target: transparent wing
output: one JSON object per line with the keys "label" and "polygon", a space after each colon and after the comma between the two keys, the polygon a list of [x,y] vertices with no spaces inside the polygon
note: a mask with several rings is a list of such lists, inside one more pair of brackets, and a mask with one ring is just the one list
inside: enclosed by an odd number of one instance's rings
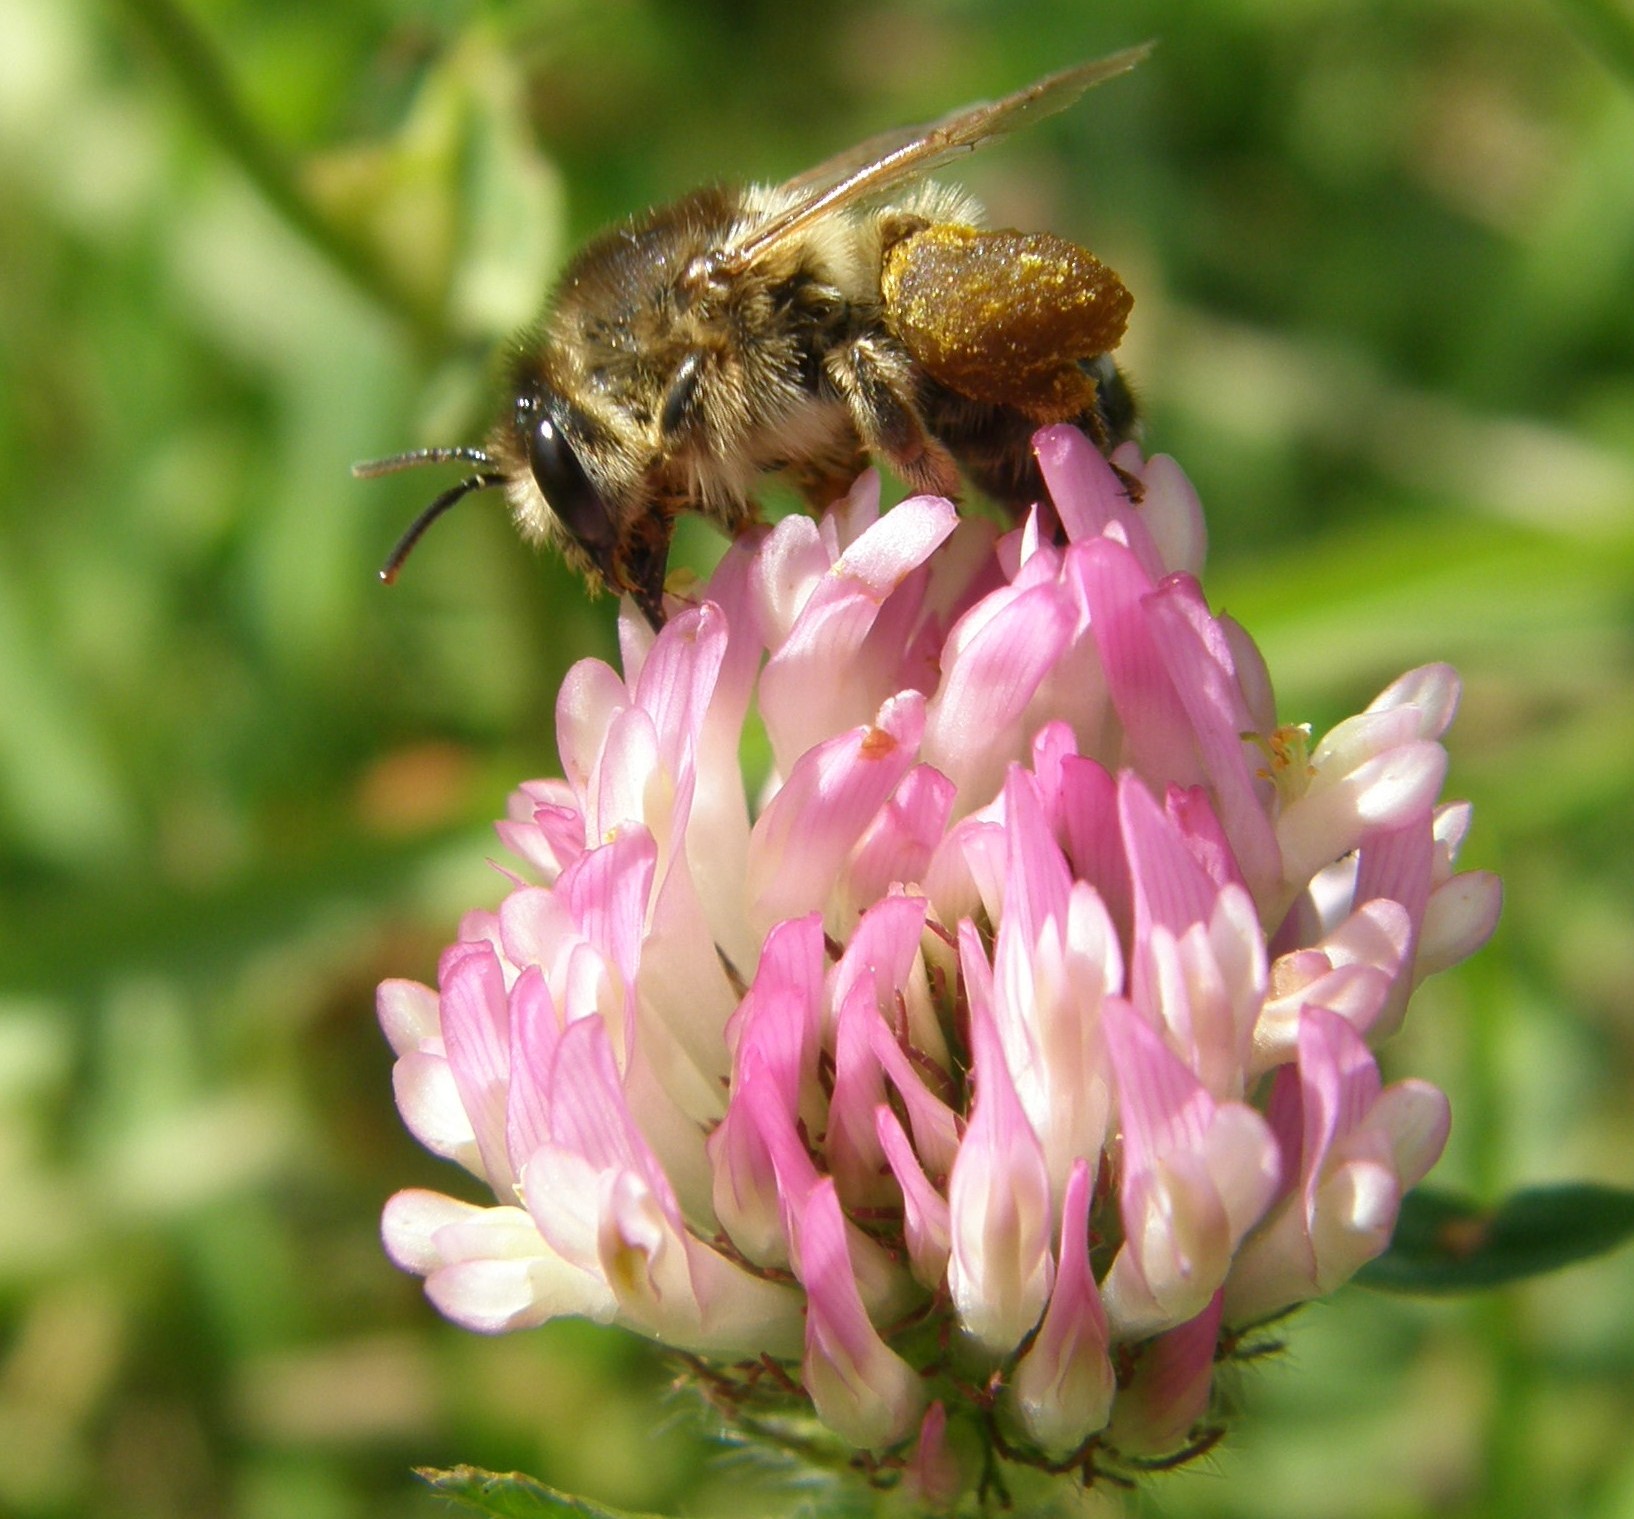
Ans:
{"label": "transparent wing", "polygon": [[721,251],[721,266],[727,274],[742,272],[779,244],[820,217],[881,194],[899,184],[924,175],[1029,122],[1064,109],[1092,87],[1134,68],[1151,50],[1153,44],[1147,43],[1055,73],[1000,100],[972,105],[930,124],[879,134],[791,180],[782,189],[795,195],[794,201],[764,221],[744,231]]}

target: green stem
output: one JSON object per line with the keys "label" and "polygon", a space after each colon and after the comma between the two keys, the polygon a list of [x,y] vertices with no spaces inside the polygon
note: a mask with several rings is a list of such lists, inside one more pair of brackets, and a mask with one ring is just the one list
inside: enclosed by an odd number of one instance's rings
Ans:
{"label": "green stem", "polygon": [[1560,6],[1575,23],[1589,48],[1599,56],[1606,66],[1621,76],[1625,86],[1634,87],[1634,22],[1623,8],[1606,0],[1559,0]]}
{"label": "green stem", "polygon": [[401,283],[362,242],[325,216],[306,195],[287,156],[263,134],[235,91],[223,61],[204,32],[173,0],[122,0],[169,69],[188,106],[202,122],[209,136],[239,167],[276,213],[356,288],[410,328],[418,342],[432,353],[448,349],[453,339],[440,311]]}

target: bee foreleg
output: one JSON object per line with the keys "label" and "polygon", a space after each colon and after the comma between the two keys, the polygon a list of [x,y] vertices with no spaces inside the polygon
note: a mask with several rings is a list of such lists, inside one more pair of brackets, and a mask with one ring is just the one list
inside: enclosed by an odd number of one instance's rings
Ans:
{"label": "bee foreleg", "polygon": [[956,498],[961,477],[952,455],[927,429],[915,399],[916,375],[909,357],[878,337],[862,336],[830,351],[825,359],[825,371],[846,405],[856,431],[869,451],[883,458],[911,488],[926,493]]}

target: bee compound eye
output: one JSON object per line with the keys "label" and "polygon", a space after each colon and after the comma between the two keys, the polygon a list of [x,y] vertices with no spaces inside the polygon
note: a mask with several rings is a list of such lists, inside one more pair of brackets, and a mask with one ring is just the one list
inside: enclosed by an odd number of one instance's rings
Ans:
{"label": "bee compound eye", "polygon": [[546,413],[533,418],[528,437],[529,462],[532,474],[548,505],[579,543],[590,550],[611,548],[615,536],[608,508],[586,473],[575,448],[552,416]]}

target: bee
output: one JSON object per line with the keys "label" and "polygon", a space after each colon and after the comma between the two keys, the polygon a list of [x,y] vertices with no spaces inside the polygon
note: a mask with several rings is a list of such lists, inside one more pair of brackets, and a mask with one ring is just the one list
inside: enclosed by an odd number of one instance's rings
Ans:
{"label": "bee", "polygon": [[1042,493],[1029,439],[1041,424],[1076,422],[1109,454],[1137,425],[1130,391],[1111,356],[1122,338],[1133,299],[1117,275],[1089,252],[1054,234],[982,229],[980,207],[966,194],[923,177],[1030,121],[1065,108],[1091,87],[1135,67],[1150,44],[1054,73],[996,102],[975,104],[935,122],[874,137],[779,186],[707,187],[602,232],[569,262],[539,323],[514,342],[507,367],[507,405],[480,447],[427,448],[353,466],[358,477],[457,460],[475,468],[418,514],[380,571],[389,584],[429,524],[471,492],[501,488],[524,537],[554,544],[591,583],[629,594],[655,629],[663,624],[668,551],[677,514],[696,511],[734,536],[758,519],[754,490],[764,475],[786,475],[814,508],[835,500],[872,456],[886,462],[912,490],[957,498],[962,476],[998,502],[1020,510]]}

